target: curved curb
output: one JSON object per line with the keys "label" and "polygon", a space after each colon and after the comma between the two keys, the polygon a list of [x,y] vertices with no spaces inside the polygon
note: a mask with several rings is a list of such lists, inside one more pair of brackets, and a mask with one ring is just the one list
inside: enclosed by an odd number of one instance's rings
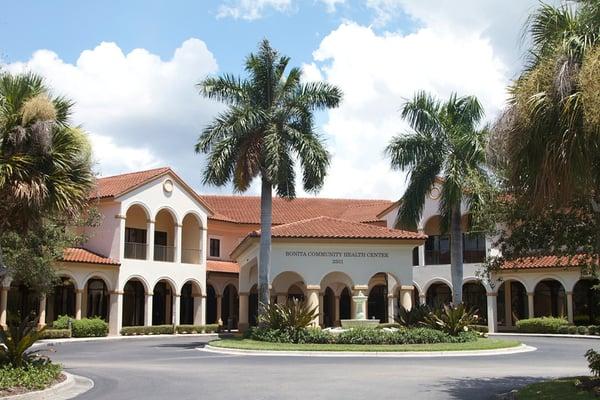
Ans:
{"label": "curved curb", "polygon": [[600,336],[596,335],[589,335],[567,334],[554,334],[532,333],[519,333],[500,332],[496,333],[489,333],[488,336],[510,337],[514,336],[521,337],[534,337],[557,338],[581,339],[594,340],[600,340]]}
{"label": "curved curb", "polygon": [[518,354],[522,353],[536,351],[537,348],[523,344],[514,347],[501,349],[481,350],[445,351],[417,352],[369,352],[347,351],[284,351],[236,349],[217,347],[207,344],[204,348],[196,348],[201,351],[229,355],[260,356],[283,356],[287,357],[291,356],[302,357],[365,357],[394,358],[416,358],[439,357],[469,357]]}
{"label": "curved curb", "polygon": [[88,391],[93,388],[94,382],[90,379],[85,377],[72,374],[62,371],[66,378],[65,380],[49,388],[40,391],[36,391],[9,396],[2,397],[2,399],[19,400],[44,400],[48,399],[57,400],[62,400],[71,399]]}

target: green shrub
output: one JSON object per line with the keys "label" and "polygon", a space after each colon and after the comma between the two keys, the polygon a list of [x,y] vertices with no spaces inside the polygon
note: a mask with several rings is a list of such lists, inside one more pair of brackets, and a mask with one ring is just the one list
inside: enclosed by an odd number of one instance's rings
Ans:
{"label": "green shrub", "polygon": [[181,334],[188,334],[209,333],[213,333],[218,331],[219,327],[217,324],[209,324],[207,325],[177,325],[175,329],[176,333]]}
{"label": "green shrub", "polygon": [[576,326],[568,326],[568,332],[569,334],[573,334],[573,335],[578,333],[577,328]]}
{"label": "green shrub", "polygon": [[409,311],[401,305],[396,320],[396,321],[403,326],[408,327],[413,327],[422,325],[430,314],[431,310],[429,306],[425,304],[414,304]]}
{"label": "green shrub", "polygon": [[456,305],[458,306],[448,305],[444,305],[443,308],[434,310],[427,316],[425,318],[424,324],[430,328],[440,330],[453,336],[457,336],[461,332],[468,331],[469,327],[477,322],[474,309],[469,308],[463,304]]}
{"label": "green shrub", "polygon": [[38,329],[38,317],[31,315],[19,321],[11,321],[9,325],[6,329],[0,325],[0,364],[9,364],[15,368],[26,367],[43,359],[36,353],[30,350],[31,346],[40,339],[45,327]]}
{"label": "green shrub", "polygon": [[274,304],[262,305],[264,311],[259,317],[259,325],[275,331],[279,331],[282,335],[290,337],[292,342],[296,343],[300,340],[299,336],[307,329],[318,316],[318,307],[310,308],[305,302],[293,299],[285,304]]}
{"label": "green shrub", "polygon": [[356,328],[347,330],[337,335],[335,339],[335,343],[342,344],[357,344],[366,345],[389,344],[392,340],[392,334],[393,333],[371,328]]}
{"label": "green shrub", "polygon": [[74,319],[67,315],[61,315],[50,325],[54,329],[69,329],[69,320],[73,321]]}
{"label": "green shrub", "polygon": [[98,317],[92,318],[86,318],[79,320],[72,320],[72,337],[100,337],[107,336],[108,332],[108,324],[102,319]]}
{"label": "green shrub", "polygon": [[41,339],[52,339],[67,338],[71,338],[71,331],[68,329],[45,329],[41,334]]}
{"label": "green shrub", "polygon": [[173,325],[157,325],[155,326],[139,326],[123,327],[120,332],[120,334],[125,336],[140,335],[147,335],[170,334],[175,334]]}
{"label": "green shrub", "polygon": [[588,328],[585,326],[578,326],[577,329],[577,334],[582,335],[588,335],[589,333]]}
{"label": "green shrub", "polygon": [[528,333],[558,333],[559,328],[568,324],[567,320],[563,318],[549,317],[542,317],[536,318],[524,319],[517,321],[516,325],[519,332]]}
{"label": "green shrub", "polygon": [[585,356],[588,362],[588,366],[594,376],[599,377],[600,375],[600,353],[599,353],[592,349],[589,349],[585,354]]}
{"label": "green shrub", "polygon": [[62,367],[57,364],[46,363],[37,365],[31,365],[27,367],[23,367],[15,368],[9,365],[0,366],[0,391],[18,387],[25,388],[31,390],[40,390],[46,388],[58,378],[62,371]]}
{"label": "green shrub", "polygon": [[591,325],[589,326],[588,327],[588,333],[591,335],[600,335],[600,326],[596,325]]}
{"label": "green shrub", "polygon": [[567,325],[561,325],[563,326],[559,326],[556,332],[556,333],[561,334],[568,334],[569,332],[569,326]]}

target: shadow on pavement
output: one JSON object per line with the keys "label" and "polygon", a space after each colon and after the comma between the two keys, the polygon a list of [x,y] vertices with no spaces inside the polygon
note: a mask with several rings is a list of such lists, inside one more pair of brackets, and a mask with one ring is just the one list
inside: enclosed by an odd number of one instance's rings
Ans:
{"label": "shadow on pavement", "polygon": [[455,399],[467,399],[472,400],[489,399],[493,399],[495,395],[508,392],[514,389],[519,389],[529,384],[541,381],[544,377],[530,377],[512,376],[514,377],[490,378],[474,378],[450,379],[438,382],[439,391],[448,393],[448,398]]}
{"label": "shadow on pavement", "polygon": [[154,345],[150,347],[163,348],[173,348],[188,349],[203,348],[206,344],[206,342],[200,342],[194,341],[196,342],[174,343],[166,343],[158,345]]}

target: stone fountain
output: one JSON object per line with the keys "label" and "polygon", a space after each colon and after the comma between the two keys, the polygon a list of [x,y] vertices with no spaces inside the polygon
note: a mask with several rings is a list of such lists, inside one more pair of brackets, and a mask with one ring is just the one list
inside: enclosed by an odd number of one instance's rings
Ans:
{"label": "stone fountain", "polygon": [[363,294],[361,290],[352,299],[354,303],[356,312],[356,319],[350,319],[340,320],[343,329],[356,328],[373,328],[379,325],[380,321],[376,319],[366,319],[366,304],[368,297]]}

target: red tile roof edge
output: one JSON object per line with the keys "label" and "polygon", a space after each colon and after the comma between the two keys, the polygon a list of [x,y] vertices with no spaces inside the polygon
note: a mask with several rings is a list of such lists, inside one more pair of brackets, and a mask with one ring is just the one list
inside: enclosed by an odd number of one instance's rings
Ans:
{"label": "red tile roof edge", "polygon": [[60,260],[62,262],[82,263],[91,264],[116,265],[120,265],[120,262],[83,248],[75,247],[71,247],[65,249],[62,256]]}

